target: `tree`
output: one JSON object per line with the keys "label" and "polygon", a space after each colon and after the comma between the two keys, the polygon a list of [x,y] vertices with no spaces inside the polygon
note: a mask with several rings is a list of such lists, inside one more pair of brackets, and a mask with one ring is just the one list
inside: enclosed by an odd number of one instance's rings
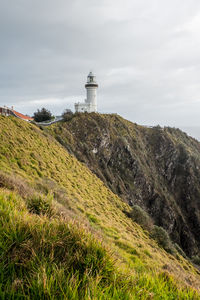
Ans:
{"label": "tree", "polygon": [[43,107],[40,111],[38,108],[37,112],[34,113],[34,117],[33,115],[35,121],[37,122],[41,122],[49,120],[51,120],[52,116],[51,112],[48,110],[44,108]]}
{"label": "tree", "polygon": [[62,117],[64,121],[68,121],[72,119],[73,117],[73,112],[69,109],[65,109],[63,113],[62,112]]}

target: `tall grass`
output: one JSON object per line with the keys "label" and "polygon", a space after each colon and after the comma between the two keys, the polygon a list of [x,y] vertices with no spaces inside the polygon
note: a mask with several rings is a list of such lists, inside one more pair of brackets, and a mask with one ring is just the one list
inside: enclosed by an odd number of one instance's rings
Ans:
{"label": "tall grass", "polygon": [[26,204],[18,195],[4,191],[0,193],[0,299],[117,299],[199,299],[197,294],[190,289],[179,290],[171,276],[167,274],[154,274],[154,278],[146,274],[142,274],[132,277],[117,268],[114,259],[108,250],[88,232],[75,222],[67,222],[61,218],[55,216],[50,218],[46,215],[38,215],[29,212]]}
{"label": "tall grass", "polygon": [[[147,236],[140,226],[131,221],[124,212],[131,209],[115,195],[95,176],[89,171],[87,167],[79,162],[72,156],[51,137],[34,126],[16,119],[0,117],[0,179],[0,187],[14,192],[0,191],[0,299],[138,299],[161,299],[165,297],[172,299],[191,299],[197,297],[195,293],[189,289],[178,290],[189,284],[197,288],[199,287],[199,276],[196,270],[187,261],[180,257],[178,261],[159,248],[157,244]],[[176,279],[169,282],[166,277],[159,276],[164,270],[168,270]],[[114,254],[110,255],[110,250],[106,249],[98,240],[104,240]],[[80,225],[70,219],[70,215],[81,220]],[[55,213],[54,209],[59,209],[59,213]]]}

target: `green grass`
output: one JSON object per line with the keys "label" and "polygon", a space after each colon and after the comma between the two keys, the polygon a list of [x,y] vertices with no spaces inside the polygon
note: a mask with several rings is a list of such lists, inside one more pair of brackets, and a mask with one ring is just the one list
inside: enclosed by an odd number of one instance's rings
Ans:
{"label": "green grass", "polygon": [[[131,209],[106,187],[85,165],[80,163],[52,138],[35,126],[13,118],[6,118],[0,117],[0,234],[0,299],[152,299],[199,299],[193,289],[199,289],[200,276],[197,270],[186,260],[180,256],[178,260],[161,249],[140,227],[124,214]],[[161,274],[168,272],[166,276]]]}
{"label": "green grass", "polygon": [[121,272],[117,266],[109,250],[104,247],[101,243],[77,224],[73,222],[64,220],[57,216],[51,218],[30,213],[24,200],[15,194],[4,191],[0,191],[0,279],[0,299],[152,299],[198,299],[198,295],[190,289],[179,289],[174,280],[168,273],[161,273],[152,277],[147,274],[139,274],[135,277],[129,275]]}

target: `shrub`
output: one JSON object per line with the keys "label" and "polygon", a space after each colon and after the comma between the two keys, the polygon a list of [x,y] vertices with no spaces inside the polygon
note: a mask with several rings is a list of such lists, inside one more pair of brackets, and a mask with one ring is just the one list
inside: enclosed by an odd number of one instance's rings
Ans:
{"label": "shrub", "polygon": [[51,120],[52,116],[51,112],[48,110],[44,108],[43,107],[40,111],[38,108],[37,112],[34,113],[34,120],[37,122],[41,122],[49,120]]}
{"label": "shrub", "polygon": [[153,222],[151,218],[142,208],[137,205],[134,205],[132,210],[130,214],[131,219],[135,222],[139,224],[144,230],[151,231],[151,230],[153,226]]}
{"label": "shrub", "polygon": [[46,215],[50,217],[54,214],[54,210],[52,204],[52,198],[49,196],[45,197],[41,195],[36,195],[34,196],[28,200],[28,205],[27,203],[28,210],[32,213],[34,213],[38,215]]}
{"label": "shrub", "polygon": [[63,113],[62,112],[62,117],[64,121],[68,121],[72,119],[74,115],[72,111],[69,109],[65,109]]}
{"label": "shrub", "polygon": [[166,230],[161,227],[155,225],[153,228],[153,230],[151,232],[151,237],[157,241],[158,245],[168,252],[172,254],[174,253],[174,249],[169,236]]}

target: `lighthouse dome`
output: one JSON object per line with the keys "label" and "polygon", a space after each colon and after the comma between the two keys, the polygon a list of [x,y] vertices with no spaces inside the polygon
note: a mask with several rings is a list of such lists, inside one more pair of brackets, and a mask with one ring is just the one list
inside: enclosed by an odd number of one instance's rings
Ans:
{"label": "lighthouse dome", "polygon": [[91,70],[87,77],[87,82],[85,86],[86,88],[92,86],[98,87],[98,85],[96,81],[96,77],[93,73]]}
{"label": "lighthouse dome", "polygon": [[87,83],[96,83],[96,77],[91,70],[90,73],[88,75],[87,79]]}

